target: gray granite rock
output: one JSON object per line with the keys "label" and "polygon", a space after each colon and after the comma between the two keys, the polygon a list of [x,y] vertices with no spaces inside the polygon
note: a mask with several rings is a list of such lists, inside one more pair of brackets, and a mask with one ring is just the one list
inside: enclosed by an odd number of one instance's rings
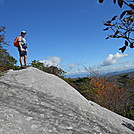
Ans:
{"label": "gray granite rock", "polygon": [[5,75],[0,78],[0,134],[134,134],[134,123],[133,121],[116,114],[106,109],[101,107],[92,101],[88,101],[73,88],[61,79],[51,74],[45,73],[33,67],[29,67],[29,68],[17,71],[9,70]]}

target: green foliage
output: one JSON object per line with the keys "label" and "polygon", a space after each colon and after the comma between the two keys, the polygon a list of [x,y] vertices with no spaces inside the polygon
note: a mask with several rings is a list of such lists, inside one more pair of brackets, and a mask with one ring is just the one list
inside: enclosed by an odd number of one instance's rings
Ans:
{"label": "green foliage", "polygon": [[35,67],[45,72],[53,74],[57,76],[62,76],[65,72],[66,74],[66,72],[62,70],[62,69],[55,66],[46,66],[45,68],[44,64],[38,61],[34,60],[33,62],[32,60],[31,66]]}
{"label": "green foliage", "polygon": [[6,27],[2,26],[0,26],[0,46],[9,45],[8,42],[5,41],[5,34],[6,32],[5,31]]}
{"label": "green foliage", "polygon": [[84,96],[86,99],[91,100],[106,108],[119,114],[126,117],[134,120],[134,91],[130,89],[133,89],[134,81],[133,79],[126,75],[123,75],[118,79],[119,81],[115,83],[112,82],[114,81],[107,81],[110,80],[106,77],[87,77],[74,79],[72,78],[65,78],[63,79],[67,82]]}
{"label": "green foliage", "polygon": [[118,84],[120,88],[124,87],[126,91],[127,96],[129,96],[128,101],[126,103],[125,112],[125,116],[129,118],[134,120],[134,79],[133,79],[126,74],[122,74],[124,75],[119,76],[117,79]]}
{"label": "green foliage", "polygon": [[5,27],[1,26],[0,29],[0,72],[7,70],[14,67],[14,65],[17,61],[8,53],[6,49],[4,49],[4,45],[8,45],[6,41],[5,43]]}
{"label": "green foliage", "polygon": [[21,67],[19,66],[13,66],[12,69],[15,70],[21,70]]}
{"label": "green foliage", "polygon": [[[107,28],[103,29],[105,31],[110,30],[114,33],[111,35],[107,35],[109,36],[105,38],[107,39],[112,38],[121,38],[125,40],[124,43],[124,45],[120,48],[118,49],[123,53],[126,49],[127,47],[134,48],[134,40],[133,36],[134,28],[134,23],[133,25],[134,21],[134,1],[130,1],[129,3],[124,0],[118,0],[118,4],[121,8],[124,3],[126,5],[130,8],[127,10],[123,11],[120,15],[118,19],[117,20],[117,15],[112,18],[111,20],[107,20],[104,24],[106,27]],[[100,4],[101,3],[105,0],[99,0]],[[115,3],[116,3],[116,0],[112,1]]]}
{"label": "green foliage", "polygon": [[34,60],[33,62],[32,60],[31,66],[39,69],[43,71],[44,67],[43,63],[42,63],[38,61]]}
{"label": "green foliage", "polygon": [[65,73],[62,69],[55,66],[52,66],[48,67],[44,67],[44,70],[42,71],[46,71],[45,72],[53,74],[59,76],[63,75]]}
{"label": "green foliage", "polygon": [[[129,106],[127,110],[126,117],[130,118],[130,119],[134,120],[134,102],[133,104],[129,104]],[[133,96],[134,96],[134,95],[133,94]]]}
{"label": "green foliage", "polygon": [[68,83],[73,87],[78,90],[81,94],[85,96],[87,90],[89,90],[90,82],[89,84],[90,79],[87,77],[83,77],[85,78],[79,78],[75,79],[71,78],[65,78],[64,80]]}

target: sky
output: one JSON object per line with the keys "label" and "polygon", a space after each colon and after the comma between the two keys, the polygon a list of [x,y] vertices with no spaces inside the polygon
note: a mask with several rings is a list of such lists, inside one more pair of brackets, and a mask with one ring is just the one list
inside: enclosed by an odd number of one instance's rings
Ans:
{"label": "sky", "polygon": [[[121,14],[121,12],[128,8],[124,5],[122,9],[116,4],[112,4],[112,0],[106,1],[101,4],[96,0],[33,0],[0,0],[0,9],[1,15],[0,26],[6,26],[6,32],[5,36],[7,41],[9,41],[10,46],[6,47],[11,56],[18,60],[19,58],[17,48],[13,47],[13,42],[16,37],[20,35],[21,31],[25,30],[27,32],[26,39],[28,46],[28,64],[30,64],[33,60],[37,60],[44,63],[44,65],[53,65],[61,68],[66,71],[69,76],[76,74],[81,74],[86,72],[86,69],[92,68],[102,70],[106,72],[134,68],[134,60],[133,62],[134,54],[134,50],[129,48],[122,54],[118,49],[123,46],[125,40],[119,39],[111,39],[105,40],[109,32],[103,31],[104,27],[103,22],[107,20],[112,18],[113,16]],[[16,63],[19,65],[19,62]]]}

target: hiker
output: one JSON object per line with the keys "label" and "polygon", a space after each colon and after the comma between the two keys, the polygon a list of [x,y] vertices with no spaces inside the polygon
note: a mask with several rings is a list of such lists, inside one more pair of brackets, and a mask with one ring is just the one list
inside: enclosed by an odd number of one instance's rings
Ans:
{"label": "hiker", "polygon": [[24,59],[24,67],[26,67],[27,63],[26,65],[27,61],[27,55],[28,51],[27,50],[27,46],[26,41],[24,37],[26,35],[26,31],[22,31],[21,34],[22,35],[18,37],[18,43],[19,41],[18,45],[18,49],[20,57],[19,61],[20,60],[21,69],[22,68],[23,68],[22,60]]}

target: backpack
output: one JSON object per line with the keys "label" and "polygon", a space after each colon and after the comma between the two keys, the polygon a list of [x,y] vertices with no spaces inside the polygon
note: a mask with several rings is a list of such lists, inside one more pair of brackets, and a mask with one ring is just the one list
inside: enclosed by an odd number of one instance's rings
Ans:
{"label": "backpack", "polygon": [[19,40],[18,42],[19,37],[21,37],[20,35],[18,38],[17,36],[14,40],[14,46],[17,47],[19,46]]}

